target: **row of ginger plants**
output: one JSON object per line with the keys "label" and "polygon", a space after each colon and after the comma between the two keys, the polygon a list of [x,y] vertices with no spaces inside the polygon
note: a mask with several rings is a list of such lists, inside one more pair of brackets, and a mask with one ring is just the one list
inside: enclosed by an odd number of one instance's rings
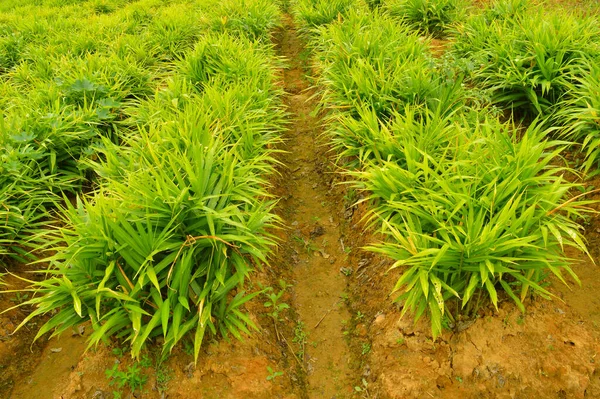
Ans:
{"label": "row of ginger plants", "polygon": [[116,144],[123,142],[122,137],[134,133],[140,123],[144,123],[140,102],[149,99],[171,76],[177,64],[206,32],[243,31],[250,40],[260,40],[276,23],[273,8],[256,2],[238,5],[234,2],[172,2],[168,5],[156,0],[108,0],[81,3],[67,0],[20,1],[10,0],[2,3],[0,18],[0,108],[2,112],[0,123],[0,264],[7,267],[11,258],[23,262],[31,259],[25,238],[40,231],[51,217],[53,210],[65,195],[71,196],[94,188],[95,172],[90,163],[98,159],[105,138]]}
{"label": "row of ginger plants", "polygon": [[[30,299],[19,305],[34,309],[17,328],[40,316],[47,316],[36,337],[59,334],[83,323],[91,323],[90,347],[115,337],[130,344],[132,355],[137,357],[146,344],[160,337],[164,351],[170,351],[184,336],[192,335],[196,361],[205,334],[239,337],[257,327],[243,309],[243,304],[258,294],[247,292],[247,280],[252,271],[265,263],[276,242],[269,230],[280,223],[272,211],[275,201],[268,192],[268,176],[274,172],[274,151],[285,125],[277,72],[281,65],[271,43],[271,32],[281,21],[279,5],[269,0],[172,2],[145,0],[130,2],[116,0],[79,6],[66,4],[31,5],[7,14],[2,42],[16,41],[15,56],[1,66],[4,91],[28,89],[26,96],[0,100],[6,108],[0,143],[8,155],[15,154],[13,175],[2,174],[1,190],[8,221],[1,231],[4,247],[21,247],[21,252],[41,254],[41,281],[30,280]],[[83,16],[82,32],[74,34],[69,27]],[[99,29],[95,36],[90,36],[86,24]],[[95,49],[76,51],[82,43]],[[23,223],[11,225],[14,216]],[[33,193],[47,199],[37,201]]]}
{"label": "row of ginger plants", "polygon": [[[332,3],[318,0],[298,0],[295,4],[295,16],[313,51],[324,106],[330,110],[327,134],[338,156],[338,162],[357,189],[362,190],[370,206],[369,223],[383,238],[366,249],[390,257],[402,272],[394,287],[394,298],[402,304],[402,314],[409,311],[417,318],[429,314],[433,337],[438,336],[462,314],[472,317],[487,300],[497,308],[501,298],[510,297],[522,312],[527,298],[534,293],[550,299],[552,295],[543,281],[551,274],[565,283],[567,275],[578,281],[564,252],[567,246],[587,253],[580,222],[589,210],[590,202],[575,194],[583,185],[569,182],[565,176],[576,172],[563,164],[560,154],[570,143],[549,139],[555,129],[549,128],[547,120],[537,120],[525,126],[504,120],[496,105],[505,101],[476,86],[457,56],[471,37],[457,39],[457,51],[439,60],[430,54],[430,39],[421,36],[402,16],[401,2],[394,2],[393,13],[386,5],[347,0]],[[499,3],[483,15],[493,19]],[[486,69],[501,68],[493,64]]]}

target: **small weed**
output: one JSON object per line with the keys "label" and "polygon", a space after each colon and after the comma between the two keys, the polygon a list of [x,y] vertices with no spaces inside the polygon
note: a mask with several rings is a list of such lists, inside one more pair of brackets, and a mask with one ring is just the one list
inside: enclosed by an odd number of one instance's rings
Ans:
{"label": "small weed", "polygon": [[168,386],[169,381],[173,378],[171,374],[171,370],[167,366],[163,365],[164,359],[160,359],[157,363],[155,367],[155,371],[156,385],[159,393],[164,393]]}
{"label": "small weed", "polygon": [[445,314],[441,321],[442,327],[445,330],[451,331],[454,327],[455,323],[454,322],[450,317],[450,314]]}
{"label": "small weed", "polygon": [[302,63],[303,65],[307,65],[310,63],[311,59],[311,53],[310,49],[306,48],[302,50],[299,55],[299,59]]}
{"label": "small weed", "polygon": [[140,366],[144,368],[148,368],[152,366],[152,362],[148,355],[144,355],[139,363]]}
{"label": "small weed", "polygon": [[363,356],[369,354],[371,350],[371,344],[367,343],[363,343],[361,353]]}
{"label": "small weed", "polygon": [[118,356],[116,357],[122,358],[127,349],[124,348],[116,347],[112,349],[112,351],[113,355]]}
{"label": "small weed", "polygon": [[29,297],[29,295],[27,294],[23,294],[19,292],[16,292],[14,297],[9,300],[12,302],[18,304],[20,304],[26,301]]}
{"label": "small weed", "polygon": [[184,348],[183,348],[185,353],[190,356],[193,356],[194,352],[194,347],[193,342],[189,340],[185,340],[184,343]]}
{"label": "small weed", "polygon": [[281,321],[280,316],[279,318],[280,313],[286,309],[289,309],[289,305],[286,303],[280,303],[279,301],[286,290],[289,286],[284,280],[280,280],[279,284],[281,288],[277,293],[272,287],[268,287],[264,289],[264,294],[268,300],[264,304],[264,308],[271,308],[272,311],[267,314],[275,321]]}
{"label": "small weed", "polygon": [[589,226],[590,225],[592,221],[592,217],[589,215],[582,215],[581,218],[581,224],[585,226]]}
{"label": "small weed", "polygon": [[357,191],[354,189],[349,189],[346,193],[343,198],[347,206],[349,206],[353,205],[356,201],[358,197],[357,195]]}
{"label": "small weed", "polygon": [[299,349],[296,355],[304,360],[305,352],[305,345],[308,339],[308,334],[305,329],[305,325],[302,321],[298,321],[295,328],[293,342],[299,345]]}
{"label": "small weed", "polygon": [[311,255],[316,251],[320,249],[310,240],[307,240],[302,237],[298,236],[294,236],[293,239],[303,246],[303,247],[307,253]]}
{"label": "small weed", "polygon": [[108,369],[105,371],[106,377],[110,379],[109,385],[116,385],[121,390],[126,386],[133,392],[141,390],[147,381],[148,377],[142,373],[140,364],[137,362],[127,368],[127,371],[119,371],[119,363],[115,363],[112,369]]}
{"label": "small weed", "polygon": [[359,393],[362,393],[364,398],[369,398],[368,386],[368,382],[363,378],[361,382],[362,384],[363,385],[359,386],[358,385],[354,387],[354,390]]}
{"label": "small weed", "polygon": [[281,371],[274,371],[269,365],[267,368],[269,374],[266,378],[267,381],[272,381],[277,377],[282,376],[284,373]]}

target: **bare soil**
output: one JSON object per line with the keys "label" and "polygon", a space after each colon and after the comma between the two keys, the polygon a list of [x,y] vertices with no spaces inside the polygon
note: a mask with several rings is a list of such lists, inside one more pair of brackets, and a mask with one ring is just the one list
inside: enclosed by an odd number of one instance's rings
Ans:
{"label": "bare soil", "polygon": [[343,212],[335,198],[341,190],[335,184],[332,173],[328,173],[331,163],[324,147],[319,144],[322,133],[322,121],[316,109],[318,100],[305,75],[307,65],[303,65],[301,55],[304,50],[291,19],[288,15],[285,19],[285,27],[279,38],[278,49],[290,63],[283,76],[284,86],[288,94],[285,99],[290,115],[291,127],[286,136],[285,154],[280,158],[285,166],[280,184],[283,212],[281,216],[289,228],[284,236],[285,242],[282,246],[283,256],[291,267],[291,277],[293,281],[293,306],[298,317],[296,332],[301,330],[307,335],[300,351],[300,355],[306,377],[306,393],[308,398],[343,398],[352,396],[354,389],[356,364],[348,343],[351,338],[352,316],[347,307],[348,297],[346,293],[349,255],[352,250],[341,231]]}
{"label": "bare soil", "polygon": [[[142,391],[131,392],[127,387],[121,389],[105,375],[116,363],[120,371],[126,371],[134,362],[126,355],[114,355],[118,345],[103,346],[84,352],[86,344],[84,336],[75,335],[49,341],[32,373],[22,374],[17,380],[11,398],[22,399],[72,398],[77,399],[112,399],[114,390],[121,392],[123,398],[226,398],[230,399],[245,398],[273,398],[292,399],[301,397],[289,374],[268,381],[269,368],[274,371],[287,370],[288,366],[284,351],[277,341],[270,320],[264,313],[264,307],[257,303],[249,309],[261,331],[243,342],[222,340],[209,342],[203,349],[196,366],[191,351],[179,347],[164,363],[157,363],[160,356],[151,349],[145,356],[149,364],[141,367],[139,375],[147,379]],[[264,282],[268,281],[267,276],[257,276]]]}
{"label": "bare soil", "polygon": [[[0,314],[0,398],[8,398],[15,386],[15,379],[22,374],[28,374],[35,366],[44,346],[42,341],[32,343],[39,327],[35,322],[28,325],[14,334],[15,329],[27,315],[30,310],[22,307]],[[16,275],[7,275],[4,277],[5,289],[10,290],[24,289],[28,284],[15,276],[24,275],[33,269],[27,266],[11,265],[9,271]],[[0,311],[13,307],[24,300],[23,296],[12,293],[0,293]]]}

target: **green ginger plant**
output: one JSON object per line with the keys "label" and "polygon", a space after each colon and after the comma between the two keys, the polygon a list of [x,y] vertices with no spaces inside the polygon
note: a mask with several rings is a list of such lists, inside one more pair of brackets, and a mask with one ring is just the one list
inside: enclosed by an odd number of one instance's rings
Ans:
{"label": "green ginger plant", "polygon": [[217,32],[226,32],[231,35],[240,35],[248,38],[253,41],[268,42],[275,28],[281,25],[281,12],[276,4],[270,0],[244,0],[240,1],[232,0],[213,0],[202,6],[206,8],[200,23],[205,26],[210,30]]}
{"label": "green ginger plant", "polygon": [[[76,193],[85,184],[90,172],[83,161],[97,156],[96,146],[105,137],[117,143],[121,140],[116,127],[127,128],[125,109],[148,93],[149,77],[134,66],[126,66],[124,61],[112,58],[86,57],[85,68],[76,59],[67,65],[63,59],[61,63],[64,67],[51,83],[43,79],[28,76],[31,96],[13,100],[0,123],[0,146],[3,150],[0,160],[1,212],[6,213],[4,226],[0,226],[0,238],[4,245],[14,246],[19,237],[24,238],[37,227],[36,222],[48,217],[47,211],[60,201],[61,193]],[[12,82],[27,74],[26,69],[20,66],[13,71]]]}
{"label": "green ginger plant", "polygon": [[332,144],[338,157],[338,161],[344,160],[344,165],[352,169],[385,162],[391,160],[404,166],[405,158],[404,152],[409,150],[410,146],[405,145],[406,141],[419,143],[418,147],[420,151],[433,155],[437,153],[439,148],[443,148],[454,135],[453,131],[460,128],[459,122],[454,120],[457,110],[445,110],[443,106],[434,111],[422,106],[412,106],[406,105],[401,112],[395,112],[388,122],[380,120],[372,109],[364,108],[359,109],[359,118],[346,115],[340,116],[330,130]]}
{"label": "green ginger plant", "polygon": [[[522,311],[529,293],[552,297],[542,282],[549,272],[565,282],[565,273],[577,280],[563,251],[568,246],[587,252],[578,220],[588,209],[589,202],[570,195],[580,185],[568,182],[563,176],[574,171],[559,166],[555,160],[569,142],[546,141],[547,132],[539,121],[524,132],[511,124],[502,124],[474,99],[465,95],[483,95],[483,107],[488,102],[486,93],[467,92],[463,87],[459,67],[449,71],[427,55],[427,45],[389,17],[356,12],[319,30],[311,39],[325,87],[324,104],[332,109],[330,130],[334,147],[344,164],[356,168],[349,173],[356,188],[363,189],[372,206],[371,222],[381,229],[384,240],[367,248],[396,260],[393,267],[403,269],[394,291],[403,308],[403,313],[412,312],[417,319],[426,313],[430,315],[434,338],[440,334],[446,317],[454,320],[459,313],[475,314],[483,298],[497,306],[504,291]],[[458,38],[454,52],[455,59],[466,57],[465,69],[475,81],[486,87],[495,103],[504,104],[503,91],[495,85],[512,81],[504,76],[510,68],[494,70],[503,63],[488,64],[489,60],[504,57],[506,63],[519,62],[510,57],[513,45],[517,48],[539,47],[544,66],[552,66],[551,57],[567,71],[588,56],[568,50],[590,40],[586,33],[577,38],[576,45],[564,38],[573,38],[573,30],[560,32],[552,38],[541,28],[532,28],[525,35],[522,31],[520,7],[516,6],[494,15],[475,18],[456,28]],[[513,102],[536,110],[536,104],[549,104],[563,97],[564,92],[549,93],[548,84],[535,75],[544,75],[547,71],[531,66],[532,92],[541,86],[539,100],[518,91]],[[529,90],[528,84],[515,85],[516,90]],[[561,51],[570,59],[560,64]],[[594,25],[587,19],[580,26]],[[561,24],[552,18],[547,24]],[[567,75],[560,75],[563,83],[568,80]],[[517,39],[521,34],[531,40]]]}
{"label": "green ginger plant", "polygon": [[147,26],[148,49],[164,64],[166,68],[169,68],[172,62],[177,60],[182,57],[193,48],[196,42],[201,36],[203,32],[202,28],[198,21],[200,17],[199,9],[191,2],[186,4],[180,4],[174,3],[166,7],[162,7],[155,13],[150,13],[145,19],[150,22],[143,21]]}
{"label": "green ginger plant", "polygon": [[584,168],[587,172],[598,168],[600,157],[600,65],[596,62],[590,62],[578,75],[577,79],[571,84],[568,96],[559,104],[559,108],[556,114],[555,122],[560,126],[560,135],[566,139],[581,145],[581,151],[585,156]]}
{"label": "green ginger plant", "polygon": [[[134,115],[140,102],[153,93],[166,68],[154,37],[148,34],[152,27],[152,15],[165,16],[162,21],[175,31],[185,28],[198,12],[193,8],[183,17],[168,19],[166,15],[175,15],[177,2],[167,7],[143,1],[132,4],[119,0],[103,1],[114,10],[108,15],[97,15],[93,2],[82,5],[45,1],[28,8],[24,1],[3,12],[0,23],[0,47],[5,49],[0,56],[0,73],[2,77],[0,106],[4,112],[0,121],[0,208],[4,222],[0,226],[0,253],[18,257],[14,251],[28,246],[29,236],[40,228],[45,220],[48,224],[54,204],[62,201],[62,194],[75,195],[85,186],[90,187],[95,176],[87,161],[97,159],[106,139],[118,144],[136,128]],[[56,13],[56,6],[61,6],[61,13]],[[193,44],[195,36],[188,40]]]}
{"label": "green ginger plant", "polygon": [[[37,307],[23,322],[20,327],[39,314],[55,313],[37,334],[36,339],[50,331],[55,335],[90,319],[95,330],[90,337],[90,346],[115,335],[131,342],[133,356],[137,356],[148,339],[163,335],[165,350],[170,350],[187,332],[194,331],[196,359],[205,332],[239,335],[256,326],[239,308],[256,294],[246,295],[242,287],[254,265],[264,262],[274,240],[264,231],[276,221],[270,213],[272,202],[265,201],[264,182],[255,172],[260,159],[241,161],[218,132],[189,124],[184,126],[163,125],[159,131],[141,132],[137,149],[125,151],[130,158],[140,151],[135,163],[137,168],[125,171],[114,179],[107,179],[99,193],[91,200],[78,201],[76,206],[67,205],[63,212],[63,225],[53,233],[41,237],[56,254],[47,259],[55,266],[48,271],[52,278],[33,284],[37,296],[25,303]],[[150,137],[160,137],[158,144]]]}
{"label": "green ginger plant", "polygon": [[368,10],[367,5],[358,0],[295,0],[293,6],[293,12],[295,20],[299,25],[300,30],[304,35],[308,34],[315,28],[326,25],[341,19],[349,12],[353,10]]}
{"label": "green ginger plant", "polygon": [[396,17],[402,22],[412,27],[421,33],[431,35],[435,37],[443,37],[446,33],[451,25],[458,22],[463,17],[466,4],[463,0],[390,0],[385,3],[385,8],[390,15]]}
{"label": "green ginger plant", "polygon": [[354,168],[373,160],[378,162],[402,158],[402,140],[413,133],[425,140],[438,140],[450,126],[449,120],[464,104],[464,90],[460,78],[452,79],[439,73],[438,68],[428,54],[427,45],[405,27],[399,25],[389,16],[373,13],[355,12],[348,15],[344,21],[320,29],[322,33],[313,40],[313,45],[319,52],[320,81],[324,86],[322,102],[331,108],[329,134],[339,159],[344,159],[347,166]]}
{"label": "green ginger plant", "polygon": [[570,84],[578,75],[587,73],[588,60],[600,60],[600,46],[595,39],[600,35],[600,25],[593,17],[583,17],[560,12],[544,12],[542,18],[542,10],[530,9],[528,13],[515,13],[513,17],[503,18],[491,17],[487,14],[474,17],[456,30],[457,41],[453,50],[457,57],[470,59],[476,66],[471,76],[476,83],[489,90],[495,103],[511,108],[531,117],[551,115],[570,88]]}
{"label": "green ginger plant", "polygon": [[526,13],[530,6],[530,0],[495,0],[490,7],[485,10],[486,16],[491,19],[513,19]]}
{"label": "green ginger plant", "polygon": [[[563,255],[564,248],[570,246],[587,253],[580,226],[573,220],[590,210],[585,207],[589,202],[570,196],[571,189],[579,185],[567,182],[563,175],[571,170],[557,166],[552,162],[564,148],[565,143],[545,141],[545,132],[534,124],[517,140],[510,127],[491,120],[472,127],[475,133],[465,129],[449,142],[444,153],[433,156],[418,148],[406,151],[405,165],[389,162],[374,166],[361,173],[361,187],[368,191],[374,204],[373,219],[379,222],[388,240],[368,248],[396,260],[392,268],[402,267],[403,271],[394,289],[399,294],[396,299],[403,302],[403,314],[412,311],[417,319],[427,311],[430,315],[433,335],[438,336],[442,330],[442,320],[446,316],[454,320],[459,312],[476,313],[481,293],[498,307],[499,290],[504,291],[524,312],[524,300],[532,292],[548,298],[553,295],[541,284],[549,272],[565,283],[564,272],[579,281],[569,266],[572,260]],[[453,297],[461,305],[449,309]]]}
{"label": "green ginger plant", "polygon": [[323,101],[342,111],[351,113],[355,118],[358,109],[363,105],[372,108],[380,119],[385,120],[396,110],[401,109],[405,103],[424,103],[431,93],[438,88],[440,82],[433,78],[431,64],[426,54],[426,43],[422,42],[406,28],[398,25],[393,19],[379,14],[358,11],[350,13],[343,22],[329,25],[320,29],[319,34],[313,42],[313,46],[319,53],[318,64],[321,74],[320,83],[324,86]]}
{"label": "green ginger plant", "polygon": [[[189,23],[197,10],[189,3],[184,13],[177,1],[165,8],[146,0],[93,18],[107,23],[107,30],[98,34],[108,41],[123,34],[137,37],[113,43],[106,52],[81,38],[82,49],[69,56],[59,51],[64,42],[48,42],[48,48],[58,49],[56,57],[49,62],[52,81],[43,91],[45,72],[29,78],[25,65],[15,69],[19,84],[36,94],[29,100],[43,109],[64,100],[59,107],[68,117],[52,116],[59,122],[48,125],[61,127],[71,117],[90,129],[67,129],[61,145],[75,162],[42,152],[44,165],[60,165],[60,173],[87,170],[100,176],[88,197],[67,197],[58,207],[59,221],[29,238],[37,251],[49,250],[49,269],[40,271],[48,279],[31,282],[34,295],[18,306],[31,306],[35,309],[18,328],[42,314],[49,317],[35,336],[56,335],[84,322],[92,322],[91,346],[115,337],[130,342],[132,354],[137,357],[146,343],[162,335],[165,351],[171,350],[187,333],[193,335],[196,361],[205,333],[239,337],[257,327],[242,307],[257,294],[246,293],[245,282],[255,268],[265,263],[276,238],[267,232],[279,223],[271,211],[274,202],[268,194],[266,176],[273,172],[272,145],[279,141],[283,127],[280,91],[275,85],[273,65],[277,62],[269,45],[254,43],[243,35],[236,38],[211,34],[196,42],[200,31]],[[37,146],[36,137],[14,135],[14,126],[26,126],[21,114],[14,113],[3,126],[8,138],[25,141],[19,149]],[[148,99],[147,83],[167,83]],[[60,22],[74,24],[67,6]],[[75,69],[59,72],[53,67],[66,62]],[[241,66],[229,59],[232,54],[245,57]],[[134,46],[132,55],[122,49]],[[42,33],[33,43],[43,42]]]}

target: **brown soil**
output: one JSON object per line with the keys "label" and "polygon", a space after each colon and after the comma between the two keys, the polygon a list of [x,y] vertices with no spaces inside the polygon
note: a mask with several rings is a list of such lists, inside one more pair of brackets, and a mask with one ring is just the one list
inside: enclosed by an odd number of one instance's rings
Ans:
{"label": "brown soil", "polygon": [[[352,249],[341,231],[343,212],[336,197],[340,190],[336,187],[332,174],[327,173],[331,164],[325,148],[318,144],[322,131],[322,122],[316,111],[317,101],[305,75],[307,65],[303,65],[300,56],[304,49],[291,19],[288,15],[279,39],[278,48],[281,53],[291,64],[284,72],[284,86],[288,94],[285,100],[291,120],[291,127],[286,136],[285,154],[280,158],[285,167],[281,172],[280,190],[282,217],[289,228],[283,236],[282,255],[291,268],[291,277],[293,281],[293,306],[298,317],[297,332],[293,339],[301,342],[299,354],[306,378],[306,393],[308,398],[343,398],[352,396],[356,379],[353,375],[357,364],[347,343],[351,339],[352,317],[346,305],[348,297],[346,293],[349,255]],[[305,341],[297,335],[301,329],[307,336]]]}
{"label": "brown soil", "polygon": [[452,41],[447,39],[443,39],[429,38],[429,46],[431,54],[435,57],[438,58],[442,57],[444,54],[452,44]]}
{"label": "brown soil", "polygon": [[[41,341],[31,344],[40,325],[35,322],[31,323],[14,334],[15,329],[27,315],[31,309],[23,308],[18,308],[7,312],[0,314],[0,398],[8,398],[15,386],[15,381],[19,376],[29,374],[35,367],[44,345]],[[23,294],[19,295],[12,293],[0,293],[0,312],[15,306],[24,299]],[[7,286],[1,287],[10,290],[24,289],[28,284],[12,275],[7,275],[3,278]],[[23,275],[32,269],[26,266],[11,266],[9,271],[17,275]]]}
{"label": "brown soil", "polygon": [[[132,393],[126,388],[118,389],[105,374],[117,364],[120,371],[127,371],[133,362],[127,355],[117,355],[113,352],[118,346],[107,347],[102,345],[85,353],[85,337],[75,335],[49,341],[40,358],[37,366],[31,374],[22,374],[16,382],[17,387],[9,397],[16,399],[89,399],[108,399],[113,397],[112,391],[122,391],[122,398],[179,398],[236,399],[241,397],[253,399],[266,398],[294,399],[302,396],[292,372],[268,381],[269,368],[274,371],[287,371],[290,367],[286,353],[276,338],[273,327],[262,303],[252,303],[248,309],[261,330],[243,342],[222,340],[209,342],[203,348],[196,367],[193,361],[193,356],[183,348],[178,348],[165,362],[156,364],[159,358],[157,347],[152,349],[142,358],[139,375],[148,379],[141,392]],[[262,272],[255,279],[265,284],[271,280]],[[145,356],[149,364],[143,365]]]}

